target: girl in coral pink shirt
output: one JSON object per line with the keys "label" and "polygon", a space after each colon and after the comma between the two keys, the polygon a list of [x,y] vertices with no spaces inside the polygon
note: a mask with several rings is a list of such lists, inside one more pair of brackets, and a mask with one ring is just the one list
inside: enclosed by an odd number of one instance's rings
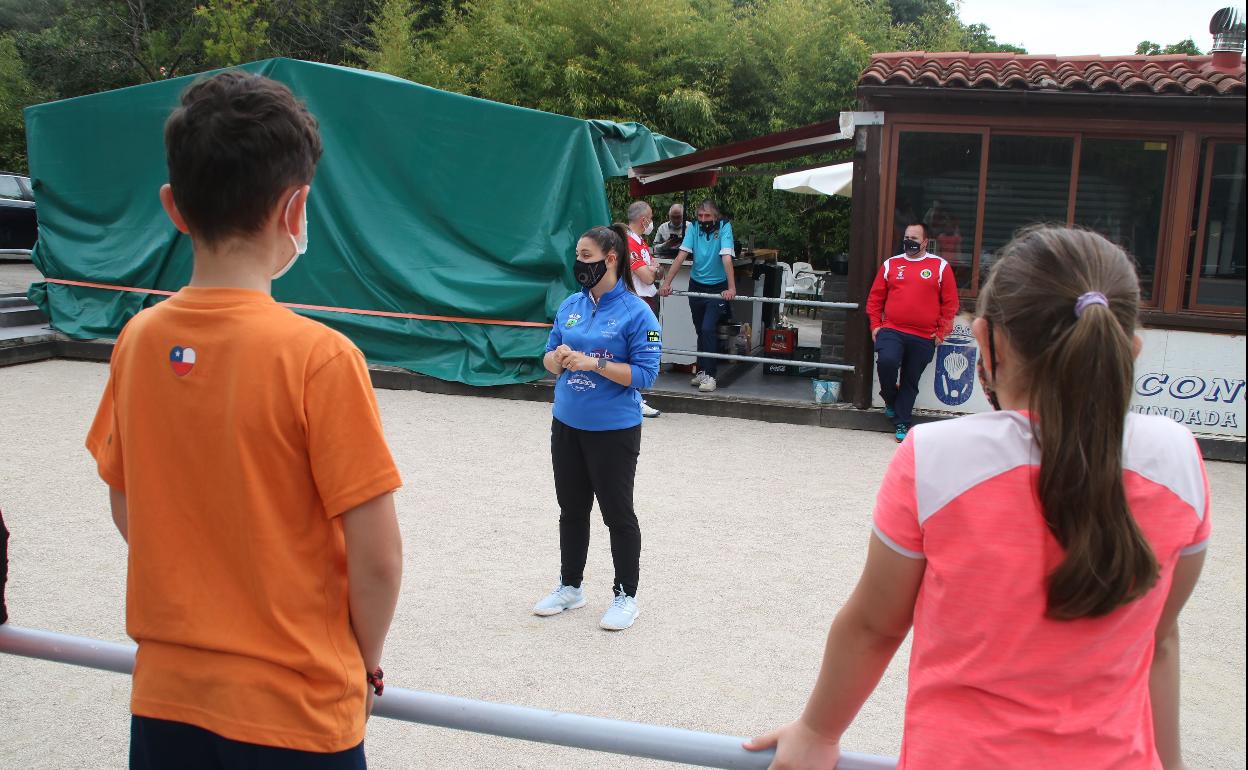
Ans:
{"label": "girl in coral pink shirt", "polygon": [[774,770],[833,768],[840,754],[839,740],[913,625],[914,630],[900,767],[906,770],[1022,768],[1108,770],[1182,768],[1178,723],[1178,614],[1198,580],[1210,531],[1208,485],[1197,443],[1187,429],[1165,418],[1128,413],[1135,355],[1138,281],[1128,255],[1095,233],[1047,226],[1023,232],[1007,247],[981,293],[974,327],[981,355],[981,381],[999,411],[916,427],[900,448],[879,491],[867,563],[857,588],[831,627],[819,679],[800,719],[746,745],[754,750],[777,746]]}

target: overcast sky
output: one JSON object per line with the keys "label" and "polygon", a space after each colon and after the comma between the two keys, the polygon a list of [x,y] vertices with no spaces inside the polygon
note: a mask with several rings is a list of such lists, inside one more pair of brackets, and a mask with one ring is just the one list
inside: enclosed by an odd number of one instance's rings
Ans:
{"label": "overcast sky", "polygon": [[1212,0],[1051,0],[1040,3],[1024,3],[1017,0],[962,0],[960,18],[967,24],[982,23],[987,25],[998,41],[1022,46],[1031,54],[1078,55],[1092,54],[1109,56],[1134,54],[1136,45],[1144,39],[1164,45],[1174,43],[1190,36],[1202,51],[1207,52],[1213,43],[1207,27],[1212,16],[1219,8],[1237,5],[1243,15],[1243,3]]}

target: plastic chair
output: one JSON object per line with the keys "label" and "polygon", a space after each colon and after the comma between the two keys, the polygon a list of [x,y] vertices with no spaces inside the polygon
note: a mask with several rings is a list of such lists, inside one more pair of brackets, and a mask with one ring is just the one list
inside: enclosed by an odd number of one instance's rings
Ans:
{"label": "plastic chair", "polygon": [[797,262],[795,261],[792,266],[793,271],[795,276],[800,276],[804,273],[808,273],[813,272],[813,265],[808,262]]}

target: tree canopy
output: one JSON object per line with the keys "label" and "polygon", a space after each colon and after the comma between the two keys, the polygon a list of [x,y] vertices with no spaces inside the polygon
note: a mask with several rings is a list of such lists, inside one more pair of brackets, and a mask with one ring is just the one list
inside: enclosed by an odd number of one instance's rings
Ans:
{"label": "tree canopy", "polygon": [[[30,104],[153,81],[275,56],[369,68],[443,89],[576,117],[641,122],[660,132],[702,147],[826,120],[853,106],[855,82],[874,51],[895,50],[1023,51],[997,41],[984,24],[963,25],[949,0],[553,0],[41,0],[0,0],[0,169],[26,171],[22,108]],[[848,247],[847,200],[774,193],[768,176],[726,179],[712,193],[736,220],[738,232],[814,262]],[[608,186],[614,209],[628,201],[623,183]],[[671,196],[651,201],[662,212]]]}

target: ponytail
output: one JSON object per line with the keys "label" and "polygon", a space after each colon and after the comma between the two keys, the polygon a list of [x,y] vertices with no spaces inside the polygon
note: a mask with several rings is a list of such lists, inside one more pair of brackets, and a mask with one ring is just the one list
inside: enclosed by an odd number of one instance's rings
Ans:
{"label": "ponytail", "polygon": [[619,223],[614,223],[609,226],[596,226],[585,232],[581,237],[591,239],[605,255],[613,253],[617,256],[617,281],[623,281],[628,291],[636,293],[631,277],[630,257],[628,246],[628,238],[629,230],[626,225]]}
{"label": "ponytail", "polygon": [[[1047,578],[1047,616],[1061,620],[1101,617],[1145,594],[1158,581],[1158,561],[1128,507],[1123,480],[1123,443],[1134,373],[1133,333],[1138,312],[1138,279],[1126,253],[1095,233],[1056,227],[1041,227],[1021,232],[1004,250],[980,296],[979,314],[1003,330],[1020,359],[1020,372],[1030,394],[1030,408],[1041,455],[1037,493],[1049,529],[1065,551],[1064,559]],[[1105,296],[1105,304],[1080,301],[1090,291]]]}

